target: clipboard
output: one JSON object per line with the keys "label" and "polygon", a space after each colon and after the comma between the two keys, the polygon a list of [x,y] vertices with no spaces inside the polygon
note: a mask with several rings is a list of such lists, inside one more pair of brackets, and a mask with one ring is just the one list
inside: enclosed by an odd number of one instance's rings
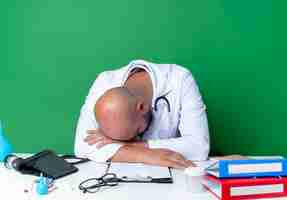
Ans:
{"label": "clipboard", "polygon": [[119,178],[120,182],[124,182],[143,183],[158,183],[171,184],[173,183],[173,179],[171,169],[167,167],[163,167],[150,165],[147,165],[139,163],[117,163],[111,162],[108,168],[108,173],[112,173],[115,174]]}

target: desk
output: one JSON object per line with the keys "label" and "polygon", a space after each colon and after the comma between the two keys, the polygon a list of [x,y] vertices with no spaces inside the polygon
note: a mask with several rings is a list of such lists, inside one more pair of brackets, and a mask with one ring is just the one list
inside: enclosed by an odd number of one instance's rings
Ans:
{"label": "desk", "polygon": [[[213,195],[206,191],[200,194],[193,194],[187,191],[184,172],[177,170],[172,170],[174,182],[173,184],[129,183],[121,183],[115,188],[105,188],[94,194],[84,194],[78,190],[78,184],[82,181],[88,178],[101,176],[106,171],[107,164],[103,163],[88,162],[77,166],[79,168],[79,172],[55,181],[55,185],[59,187],[49,194],[42,196],[38,196],[31,192],[26,194],[23,190],[31,188],[33,181],[37,178],[34,176],[26,175],[22,175],[15,171],[4,168],[2,162],[0,165],[0,191],[1,199],[26,200],[115,200],[113,199],[122,200],[127,200],[131,199],[142,200],[172,200],[176,199],[185,200],[217,200]],[[17,154],[22,157],[28,156],[28,154]],[[274,200],[282,200],[287,198],[274,198]]]}

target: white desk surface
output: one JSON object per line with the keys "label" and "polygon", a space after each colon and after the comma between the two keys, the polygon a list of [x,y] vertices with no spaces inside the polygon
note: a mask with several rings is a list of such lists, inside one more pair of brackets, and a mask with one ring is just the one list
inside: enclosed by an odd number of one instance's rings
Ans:
{"label": "white desk surface", "polygon": [[[92,194],[83,194],[78,188],[79,183],[87,178],[98,177],[105,172],[106,164],[101,163],[90,162],[78,165],[79,171],[76,173],[60,179],[56,180],[55,184],[58,188],[47,195],[40,196],[35,194],[34,192],[25,193],[24,190],[31,188],[36,177],[27,175],[22,175],[15,171],[4,168],[3,163],[0,163],[0,191],[1,199],[26,200],[81,200],[115,200],[113,199],[122,200],[128,199],[145,200],[167,200],[171,199],[190,200],[217,200],[214,196],[207,191],[200,194],[193,194],[189,192],[186,183],[185,175],[182,171],[176,170],[172,170],[174,182],[173,184],[163,184],[141,183],[119,183],[119,186],[115,187],[101,189],[99,192]],[[282,200],[287,198],[274,198],[274,200]]]}

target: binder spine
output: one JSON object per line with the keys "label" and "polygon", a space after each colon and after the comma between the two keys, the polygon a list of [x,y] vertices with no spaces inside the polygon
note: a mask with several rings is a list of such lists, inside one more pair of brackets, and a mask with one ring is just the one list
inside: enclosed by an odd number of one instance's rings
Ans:
{"label": "binder spine", "polygon": [[[219,177],[222,178],[232,178],[251,177],[266,177],[287,176],[287,160],[283,159],[284,160],[266,160],[262,161],[258,160],[223,160],[219,161]],[[253,164],[263,164],[266,163],[280,163],[282,166],[282,170],[277,172],[263,172],[243,173],[230,173],[229,168],[230,165],[234,165]]]}

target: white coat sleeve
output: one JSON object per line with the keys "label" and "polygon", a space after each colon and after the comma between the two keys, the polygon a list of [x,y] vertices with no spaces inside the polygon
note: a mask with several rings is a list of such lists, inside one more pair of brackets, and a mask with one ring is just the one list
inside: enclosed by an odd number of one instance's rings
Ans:
{"label": "white coat sleeve", "polygon": [[180,153],[190,160],[204,160],[208,157],[210,146],[209,137],[208,120],[207,122],[206,108],[202,100],[199,90],[195,81],[190,73],[183,79],[180,94],[180,114],[179,125],[178,127],[181,137],[168,139],[158,140],[152,140],[148,142],[150,148],[164,148],[172,150]]}
{"label": "white coat sleeve", "polygon": [[83,141],[87,135],[87,130],[97,129],[98,125],[96,121],[95,116],[93,111],[95,104],[97,100],[105,91],[107,87],[108,82],[105,80],[104,75],[100,74],[93,84],[91,88],[83,106],[82,106],[76,130],[74,150],[75,155],[79,157],[89,158],[91,160],[99,162],[105,162],[113,156],[119,149],[123,145],[117,144],[109,144],[99,149],[96,148],[96,145],[90,145]]}

